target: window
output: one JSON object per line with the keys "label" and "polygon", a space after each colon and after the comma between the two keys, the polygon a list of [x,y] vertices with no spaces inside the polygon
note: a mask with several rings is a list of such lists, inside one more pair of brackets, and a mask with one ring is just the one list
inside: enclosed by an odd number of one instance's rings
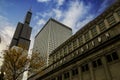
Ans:
{"label": "window", "polygon": [[87,41],[90,39],[89,32],[88,32],[84,34],[86,42]]}
{"label": "window", "polygon": [[76,68],[72,70],[72,75],[74,76],[78,74],[78,68]]}
{"label": "window", "polygon": [[53,55],[54,61],[53,62],[57,61],[56,60],[56,55]]}
{"label": "window", "polygon": [[92,36],[95,37],[98,33],[95,25],[91,30]]}
{"label": "window", "polygon": [[68,49],[70,53],[72,50],[72,44],[70,44],[72,43],[68,44]]}
{"label": "window", "polygon": [[59,75],[57,78],[57,80],[62,80],[62,75]]}
{"label": "window", "polygon": [[78,39],[79,43],[79,45],[82,45],[83,43],[83,39],[81,35]]}
{"label": "window", "polygon": [[113,15],[107,18],[109,24],[112,25],[116,23],[116,21]]}
{"label": "window", "polygon": [[54,78],[52,79],[50,80],[57,80]]}
{"label": "window", "polygon": [[117,13],[120,17],[120,8],[117,12]]}
{"label": "window", "polygon": [[84,72],[89,70],[88,64],[84,64],[86,65],[82,65],[82,66],[81,69],[82,67],[82,72]]}
{"label": "window", "polygon": [[102,21],[98,24],[99,26],[100,31],[104,31],[106,29],[104,21]]}
{"label": "window", "polygon": [[76,38],[73,42],[73,48],[76,49],[77,47],[77,42]]}
{"label": "window", "polygon": [[101,59],[98,59],[92,62],[93,66],[93,68],[94,68],[98,67],[102,65]]}
{"label": "window", "polygon": [[64,51],[65,56],[67,53],[67,47],[64,47],[63,49]]}
{"label": "window", "polygon": [[111,62],[119,59],[118,54],[115,52],[112,53],[108,55],[106,55],[106,58],[107,62]]}
{"label": "window", "polygon": [[60,53],[60,58],[62,58],[64,56],[63,51],[61,48]]}
{"label": "window", "polygon": [[70,77],[69,72],[65,72],[67,73],[64,73],[64,79],[66,79]]}

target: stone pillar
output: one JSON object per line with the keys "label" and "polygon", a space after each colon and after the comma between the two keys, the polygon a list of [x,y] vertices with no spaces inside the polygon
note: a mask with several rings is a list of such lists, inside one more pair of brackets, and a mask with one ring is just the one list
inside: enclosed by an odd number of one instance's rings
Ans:
{"label": "stone pillar", "polygon": [[106,28],[109,28],[110,26],[107,20],[105,19],[104,21]]}
{"label": "stone pillar", "polygon": [[104,55],[102,58],[102,62],[104,67],[106,78],[106,80],[112,80],[112,79],[109,68],[108,67],[105,57]]}
{"label": "stone pillar", "polygon": [[78,67],[78,80],[82,80],[82,72],[81,67]]}
{"label": "stone pillar", "polygon": [[72,80],[72,74],[70,69],[69,73],[70,77],[69,80]]}
{"label": "stone pillar", "polygon": [[62,80],[64,80],[64,73],[62,74],[61,72],[62,76]]}
{"label": "stone pillar", "polygon": [[88,63],[89,67],[91,80],[95,80],[93,69],[92,64],[91,62]]}
{"label": "stone pillar", "polygon": [[116,14],[118,13],[114,13],[113,15],[117,23],[118,22],[120,21],[120,20],[118,15]]}

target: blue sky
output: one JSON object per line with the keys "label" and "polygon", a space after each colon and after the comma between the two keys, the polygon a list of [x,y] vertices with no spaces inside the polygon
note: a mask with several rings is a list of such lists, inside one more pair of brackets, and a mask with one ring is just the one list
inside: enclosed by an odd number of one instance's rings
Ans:
{"label": "blue sky", "polygon": [[31,24],[30,24],[33,29],[32,32],[31,41],[32,39],[31,46],[33,45],[34,37],[37,33],[43,26],[48,20],[49,18],[53,18],[62,23],[68,26],[73,29],[73,34],[90,21],[92,20],[101,13],[109,6],[116,1],[114,0],[0,0],[0,35],[2,38],[2,42],[0,45],[0,50],[5,49],[7,44],[8,46],[10,42],[13,35],[15,29],[17,25],[18,21],[23,22],[27,11],[31,8],[32,8],[32,13],[33,13],[32,17]]}

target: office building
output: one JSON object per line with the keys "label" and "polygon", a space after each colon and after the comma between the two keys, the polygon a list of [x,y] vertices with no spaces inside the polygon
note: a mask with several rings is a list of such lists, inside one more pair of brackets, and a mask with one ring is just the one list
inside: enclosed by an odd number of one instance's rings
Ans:
{"label": "office building", "polygon": [[45,62],[46,62],[46,65],[48,65],[49,55],[52,51],[65,41],[72,35],[72,31],[71,28],[70,28],[65,25],[64,25],[61,23],[51,18],[48,20],[48,21],[38,33],[35,37],[34,45],[33,48],[33,52],[36,52],[40,54],[39,56],[43,57]]}
{"label": "office building", "polygon": [[29,26],[31,20],[32,14],[32,12],[30,11],[28,11],[25,18],[24,23],[19,22],[16,29],[13,37],[10,45],[10,48],[14,46],[18,46],[26,48],[26,50],[28,50],[30,45],[30,37],[32,28]]}

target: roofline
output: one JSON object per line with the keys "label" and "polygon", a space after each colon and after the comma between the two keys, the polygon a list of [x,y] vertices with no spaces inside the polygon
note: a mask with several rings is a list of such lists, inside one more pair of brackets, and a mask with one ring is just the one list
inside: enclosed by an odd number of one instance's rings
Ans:
{"label": "roofline", "polygon": [[45,27],[50,21],[53,21],[63,26],[72,31],[72,29],[64,24],[63,24],[56,20],[52,18],[50,18],[45,24],[42,28],[37,34],[35,37],[36,38],[39,34]]}

